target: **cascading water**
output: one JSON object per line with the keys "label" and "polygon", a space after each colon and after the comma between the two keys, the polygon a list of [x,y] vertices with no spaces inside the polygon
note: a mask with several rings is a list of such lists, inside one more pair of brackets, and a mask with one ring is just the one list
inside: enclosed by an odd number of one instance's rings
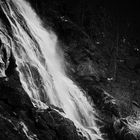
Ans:
{"label": "cascading water", "polygon": [[[67,117],[71,119],[75,124],[76,126],[80,128],[87,137],[87,138],[92,140],[101,139],[99,131],[95,123],[94,116],[95,112],[82,91],[66,76],[64,69],[64,59],[61,50],[58,44],[57,36],[51,31],[47,31],[42,25],[41,21],[33,10],[28,3],[22,0],[6,0],[0,3],[2,9],[10,24],[12,31],[12,52],[16,60],[18,70],[20,75],[20,79],[23,87],[30,97],[31,98],[42,102],[48,105],[51,104],[55,106],[59,107],[63,109]],[[61,51],[61,56],[59,52],[58,54],[58,49],[60,53]]]}

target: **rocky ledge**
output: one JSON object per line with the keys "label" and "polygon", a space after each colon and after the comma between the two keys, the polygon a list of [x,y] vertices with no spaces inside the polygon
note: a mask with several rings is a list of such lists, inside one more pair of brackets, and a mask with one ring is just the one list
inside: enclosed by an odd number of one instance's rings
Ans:
{"label": "rocky ledge", "polygon": [[9,79],[7,78],[1,78],[0,81],[0,140],[84,140],[84,137],[82,137],[79,132],[79,135],[74,124],[71,120],[65,118],[59,113],[61,110],[54,107],[48,107],[45,109],[40,109],[36,107],[34,107],[30,99],[23,89],[21,88],[20,83],[17,79],[13,79],[16,77],[10,77]]}
{"label": "rocky ledge", "polygon": [[[85,140],[81,133],[78,132],[73,122],[62,115],[60,115],[64,113],[63,110],[53,106],[46,107],[46,109],[39,109],[38,107],[34,107],[30,99],[26,93],[21,86],[20,82],[16,76],[12,76],[9,78],[1,78],[0,81],[0,139],[3,140],[45,140],[43,139],[52,140]],[[105,92],[101,89],[96,87],[91,87],[89,93],[91,91],[95,93],[91,96],[95,103],[96,110],[98,115],[96,116],[98,119],[97,123],[103,135],[103,139],[114,140],[140,140],[139,131],[139,120],[132,118],[121,118],[121,115],[119,113],[119,109],[116,102],[114,98]]]}

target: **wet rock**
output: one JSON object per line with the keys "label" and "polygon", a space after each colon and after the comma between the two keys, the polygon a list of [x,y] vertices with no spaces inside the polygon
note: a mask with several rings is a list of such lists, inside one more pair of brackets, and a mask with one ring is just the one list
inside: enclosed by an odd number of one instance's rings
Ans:
{"label": "wet rock", "polygon": [[[114,121],[114,125],[113,126],[115,130],[115,134],[117,139],[122,140],[140,140],[140,136],[139,134],[140,130],[139,126],[140,120],[135,119],[137,118],[134,119],[133,117],[133,122],[128,119],[130,118],[122,118],[120,119],[116,119],[118,120]],[[135,120],[135,124],[134,122]]]}
{"label": "wet rock", "polygon": [[30,107],[31,108],[33,106],[28,96],[24,90],[20,87],[21,85],[20,81],[15,81],[12,77],[10,78],[0,79],[0,100],[4,101],[6,103],[11,107],[14,109],[22,108],[26,109]]}
{"label": "wet rock", "polygon": [[0,139],[3,140],[45,140],[43,139],[52,140],[83,140],[82,136],[78,133],[76,128],[73,122],[62,115],[60,114],[64,114],[63,110],[53,106],[47,107],[47,109],[43,109],[35,108],[32,103],[29,97],[23,89],[20,82],[16,77],[18,73],[15,72],[15,78],[14,75],[9,77],[10,78],[1,78],[0,81]]}

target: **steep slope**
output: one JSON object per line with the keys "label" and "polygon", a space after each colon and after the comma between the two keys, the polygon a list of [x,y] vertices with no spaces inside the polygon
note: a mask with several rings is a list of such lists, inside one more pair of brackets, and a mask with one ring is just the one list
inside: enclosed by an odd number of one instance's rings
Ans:
{"label": "steep slope", "polygon": [[[105,65],[106,63],[103,57],[93,44],[87,34],[69,20],[62,16],[52,16],[51,19],[53,25],[52,27],[59,36],[59,44],[64,51],[64,58],[68,61],[65,61],[65,66],[67,71],[67,75],[73,80],[88,93],[94,102],[95,103],[94,107],[98,113],[96,114],[98,119],[97,123],[100,127],[104,139],[131,140],[135,139],[139,139],[139,120],[132,121],[131,119],[125,119],[121,118],[120,108],[119,108],[116,100],[102,89],[103,85],[107,83],[107,79]],[[79,140],[86,139],[80,132],[78,133],[75,126],[73,122],[68,119],[63,117],[61,113],[63,114],[63,110],[54,106],[50,106],[45,109],[39,109],[39,105],[41,106],[44,104],[35,100],[31,101],[30,99],[22,87],[19,78],[20,80],[19,74],[16,69],[17,67],[16,61],[10,49],[6,49],[8,44],[5,39],[1,39],[1,66],[0,94],[1,118],[1,131],[0,135],[2,140],[9,139],[37,139],[42,140],[47,139],[70,140],[68,139]],[[11,29],[9,28],[7,19],[4,19],[6,27],[3,28],[3,23],[2,25],[1,34],[0,38],[7,38],[7,34],[10,34]],[[33,105],[32,102],[37,105],[36,109]],[[4,28],[8,28],[8,31],[3,31]],[[1,14],[2,19],[5,17]],[[11,46],[9,44],[8,48]]]}

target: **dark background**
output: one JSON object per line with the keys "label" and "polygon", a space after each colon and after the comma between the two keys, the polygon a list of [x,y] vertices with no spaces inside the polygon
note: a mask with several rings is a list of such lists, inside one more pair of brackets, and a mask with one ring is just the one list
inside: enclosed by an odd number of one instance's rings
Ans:
{"label": "dark background", "polygon": [[83,27],[85,31],[89,34],[87,29],[89,25],[89,23],[92,19],[98,21],[91,16],[92,15],[97,18],[101,13],[101,12],[107,15],[110,19],[113,24],[115,24],[113,28],[115,28],[115,26],[119,26],[116,28],[119,28],[119,32],[126,34],[129,40],[129,42],[131,42],[138,45],[140,44],[139,38],[140,34],[140,30],[139,23],[140,25],[139,16],[139,5],[138,1],[128,1],[124,0],[120,1],[116,0],[40,0],[42,1],[36,0],[30,0],[34,6],[37,11],[40,11],[41,14],[45,13],[44,15],[46,15],[46,13],[59,13],[60,15],[68,17],[71,20],[82,28]]}

